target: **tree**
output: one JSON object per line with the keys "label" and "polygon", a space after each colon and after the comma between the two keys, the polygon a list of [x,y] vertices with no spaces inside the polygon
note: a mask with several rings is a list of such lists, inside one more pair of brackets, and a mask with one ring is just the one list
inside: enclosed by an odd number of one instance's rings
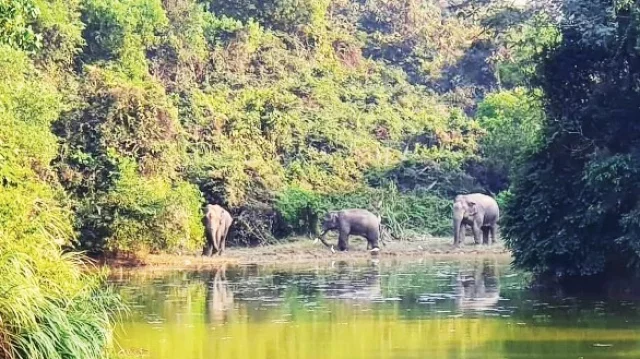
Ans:
{"label": "tree", "polygon": [[545,110],[547,119],[544,125],[542,146],[527,158],[512,187],[512,194],[507,201],[503,226],[508,246],[513,248],[515,265],[541,273],[550,273],[565,276],[584,276],[615,273],[636,273],[640,267],[640,190],[640,122],[638,116],[640,97],[640,56],[639,49],[640,11],[637,2],[581,1],[570,0],[565,3],[565,11],[561,26],[562,40],[557,47],[548,49],[542,55],[537,79],[545,94]]}

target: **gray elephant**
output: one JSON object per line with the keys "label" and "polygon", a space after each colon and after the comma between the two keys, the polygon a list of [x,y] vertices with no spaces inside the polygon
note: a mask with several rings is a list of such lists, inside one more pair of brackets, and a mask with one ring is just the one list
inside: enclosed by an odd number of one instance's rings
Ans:
{"label": "gray elephant", "polygon": [[480,236],[482,232],[483,244],[490,244],[495,241],[495,235],[499,218],[499,210],[497,202],[491,197],[480,193],[472,193],[474,194],[460,195],[455,197],[453,208],[453,219],[454,245],[457,246],[464,243],[465,232],[464,225],[468,225],[472,227],[475,244],[480,244]]}
{"label": "gray elephant", "polygon": [[381,218],[366,210],[360,209],[346,209],[338,211],[331,211],[326,214],[323,220],[322,226],[323,232],[319,238],[322,243],[333,251],[333,246],[327,243],[324,238],[329,230],[339,230],[338,248],[341,252],[348,250],[348,239],[349,235],[356,235],[365,237],[372,252],[376,252],[380,250],[378,244],[380,238],[381,228]]}
{"label": "gray elephant", "polygon": [[219,205],[212,205],[210,204],[206,206],[204,220],[206,239],[206,244],[203,250],[203,255],[208,256],[212,256],[214,252],[221,256],[226,246],[226,238],[233,220],[230,214]]}

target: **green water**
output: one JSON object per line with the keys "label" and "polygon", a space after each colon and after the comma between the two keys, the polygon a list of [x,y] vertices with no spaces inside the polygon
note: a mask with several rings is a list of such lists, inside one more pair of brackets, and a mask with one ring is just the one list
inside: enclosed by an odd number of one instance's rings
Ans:
{"label": "green water", "polygon": [[118,328],[117,339],[124,352],[154,359],[250,358],[254,359],[363,358],[640,358],[640,302],[626,299],[581,299],[549,294],[545,295],[526,289],[526,277],[511,270],[507,264],[489,258],[470,261],[450,261],[428,260],[401,263],[327,264],[293,268],[279,267],[239,266],[207,271],[143,272],[122,272],[114,274],[112,281],[133,309]]}

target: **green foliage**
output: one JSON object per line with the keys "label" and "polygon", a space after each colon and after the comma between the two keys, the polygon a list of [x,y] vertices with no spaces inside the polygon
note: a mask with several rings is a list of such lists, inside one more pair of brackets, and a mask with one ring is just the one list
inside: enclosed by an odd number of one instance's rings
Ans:
{"label": "green foliage", "polygon": [[298,188],[293,187],[287,189],[279,194],[275,206],[276,209],[289,229],[299,234],[305,231],[309,233],[317,234],[320,213],[326,210],[321,196],[315,193]]}
{"label": "green foliage", "polygon": [[637,240],[640,229],[638,220],[639,206],[638,180],[640,144],[637,104],[640,100],[637,74],[640,70],[640,54],[637,47],[640,32],[639,13],[636,4],[625,3],[616,8],[601,2],[568,2],[564,16],[572,24],[561,23],[562,39],[559,45],[543,54],[538,80],[545,94],[546,120],[544,124],[542,145],[528,157],[506,203],[503,227],[518,266],[539,272],[569,276],[605,274],[637,274],[640,262]]}
{"label": "green foliage", "polygon": [[58,117],[62,107],[61,98],[54,87],[48,84],[23,52],[1,45],[0,50],[0,177],[2,189],[0,193],[0,270],[4,274],[0,287],[0,315],[2,322],[0,329],[0,351],[2,357],[35,358],[104,358],[111,344],[113,313],[119,310],[120,304],[116,297],[102,289],[104,277],[84,272],[79,268],[80,258],[75,255],[62,255],[60,245],[69,243],[74,235],[71,212],[65,204],[65,197],[49,164],[57,154],[56,138],[50,131],[51,123]]}
{"label": "green foliage", "polygon": [[90,62],[104,60],[116,60],[128,75],[135,77],[143,77],[148,71],[145,51],[158,43],[160,33],[167,28],[168,20],[160,0],[84,0],[82,11],[82,20],[85,25],[83,36],[87,44],[85,51],[85,61]]}
{"label": "green foliage", "polygon": [[113,221],[110,225],[110,234],[106,239],[108,248],[113,250],[137,251],[144,249],[156,251],[165,249],[190,250],[197,248],[202,241],[203,228],[200,220],[201,196],[198,190],[194,186],[184,182],[178,181],[172,183],[162,178],[146,178],[137,174],[137,166],[132,161],[122,160],[118,167],[118,178],[115,182],[113,188],[107,195],[105,199],[105,210],[113,212]]}
{"label": "green foliage", "polygon": [[83,235],[83,248],[100,249],[104,247],[115,250],[195,249],[203,233],[200,217],[201,195],[193,186],[178,178],[177,169],[185,159],[181,125],[177,120],[177,112],[165,95],[163,89],[154,83],[129,80],[120,73],[88,67],[87,79],[83,87],[83,106],[70,113],[58,125],[60,137],[64,138],[66,162],[60,164],[60,173],[66,188],[77,196],[77,221]]}
{"label": "green foliage", "polygon": [[41,36],[34,31],[31,25],[38,17],[40,13],[39,8],[34,0],[12,0],[0,2],[0,44],[7,45],[19,49],[30,51],[34,50],[41,46]]}
{"label": "green foliage", "polygon": [[560,33],[556,25],[550,20],[548,15],[541,13],[522,23],[517,26],[512,26],[505,35],[505,46],[501,51],[496,54],[495,59],[498,61],[497,72],[501,85],[508,87],[521,86],[528,85],[535,76],[538,69],[538,60],[545,49],[557,46],[560,40]]}
{"label": "green foliage", "polygon": [[528,91],[522,88],[493,93],[488,96],[478,105],[477,118],[481,126],[486,130],[486,134],[483,138],[480,145],[486,167],[496,176],[509,178],[514,175],[516,170],[526,155],[535,150],[540,141],[540,134],[544,116],[540,93]]}
{"label": "green foliage", "polygon": [[35,33],[42,37],[42,45],[39,50],[37,56],[38,60],[52,61],[63,66],[69,66],[73,62],[75,56],[81,52],[81,47],[84,42],[82,35],[82,30],[84,25],[80,20],[80,4],[82,0],[36,0],[35,3],[39,11],[39,15],[33,26]]}
{"label": "green foliage", "polygon": [[304,25],[315,26],[321,26],[324,21],[330,1],[326,0],[277,0],[271,1],[249,0],[203,0],[208,6],[209,11],[245,22],[247,22],[251,19],[259,20],[262,25],[279,30],[292,31],[299,27]]}
{"label": "green foliage", "polygon": [[[373,0],[362,3],[357,1],[341,1],[334,11],[338,25],[346,30],[355,25],[358,31],[357,37],[365,39],[363,51],[364,55],[402,68],[413,82],[434,85],[447,76],[448,68],[454,66],[462,57],[477,34],[482,34],[478,23],[465,23],[458,17],[450,17],[443,14],[439,5],[434,2],[427,2],[415,0],[388,1],[384,0]],[[356,23],[352,25],[353,19],[357,19]]]}
{"label": "green foliage", "polygon": [[[193,250],[202,239],[201,198],[227,206],[237,219],[234,231],[235,243],[272,242],[282,221],[287,232],[313,230],[316,215],[336,206],[370,206],[370,201],[383,199],[385,190],[394,196],[382,209],[395,231],[443,234],[449,213],[446,205],[456,193],[482,188],[468,169],[470,163],[481,163],[477,152],[486,129],[438,92],[476,98],[468,82],[456,80],[484,61],[491,49],[470,57],[466,53],[491,40],[482,33],[481,23],[448,15],[436,5],[413,0],[363,2],[346,0],[297,1],[137,0],[33,0],[34,16],[21,18],[47,46],[32,54],[44,74],[41,82],[56,89],[56,112],[50,117],[60,146],[51,145],[43,169],[53,160],[80,237],[80,248],[95,250]],[[463,110],[476,106],[467,102]]]}

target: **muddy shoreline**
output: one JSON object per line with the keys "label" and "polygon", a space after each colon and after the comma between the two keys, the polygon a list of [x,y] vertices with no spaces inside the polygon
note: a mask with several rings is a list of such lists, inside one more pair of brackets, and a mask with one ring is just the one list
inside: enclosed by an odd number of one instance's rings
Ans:
{"label": "muddy shoreline", "polygon": [[242,247],[228,248],[222,256],[204,257],[198,252],[178,254],[161,254],[129,255],[93,257],[93,261],[100,267],[117,268],[190,269],[202,269],[213,268],[225,265],[236,265],[259,264],[263,265],[278,264],[299,264],[341,261],[352,262],[366,261],[374,259],[380,261],[438,257],[444,259],[460,259],[478,257],[497,256],[507,260],[512,254],[500,242],[490,246],[474,245],[470,239],[460,248],[453,247],[451,238],[430,238],[421,240],[387,242],[376,255],[368,252],[365,241],[351,240],[349,252],[339,252],[333,253],[321,244],[308,239],[302,239],[292,242],[248,248]]}

